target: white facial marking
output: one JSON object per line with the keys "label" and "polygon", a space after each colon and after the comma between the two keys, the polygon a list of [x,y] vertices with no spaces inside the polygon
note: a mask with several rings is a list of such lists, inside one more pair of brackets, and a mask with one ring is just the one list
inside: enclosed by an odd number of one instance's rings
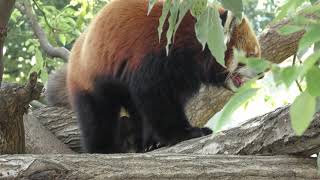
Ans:
{"label": "white facial marking", "polygon": [[236,92],[238,88],[235,86],[233,81],[231,78],[227,79],[226,84],[226,85],[231,91]]}
{"label": "white facial marking", "polygon": [[231,35],[230,37],[230,33],[226,33],[224,37],[224,44],[226,44],[230,41]]}
{"label": "white facial marking", "polygon": [[245,66],[240,68],[237,70],[237,73],[243,77],[243,78],[247,78],[250,79],[256,76],[257,74],[255,71]]}
{"label": "white facial marking", "polygon": [[230,32],[231,28],[231,24],[233,17],[233,15],[231,11],[227,11],[227,16],[226,21],[224,25],[224,31],[226,34]]}
{"label": "white facial marking", "polygon": [[238,60],[234,58],[233,58],[230,65],[229,66],[229,72],[231,72],[231,73],[235,72],[238,66]]}

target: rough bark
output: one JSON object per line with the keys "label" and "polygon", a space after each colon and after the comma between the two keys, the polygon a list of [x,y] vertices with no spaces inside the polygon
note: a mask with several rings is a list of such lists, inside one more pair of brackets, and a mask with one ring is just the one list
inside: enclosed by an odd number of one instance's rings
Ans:
{"label": "rough bark", "polygon": [[320,151],[320,113],[316,114],[314,119],[307,131],[300,137],[295,134],[292,128],[289,113],[289,107],[283,107],[260,117],[254,118],[238,127],[221,132],[213,136],[204,137],[199,139],[194,139],[183,142],[175,146],[169,148],[156,150],[152,153],[189,153],[212,154],[226,154],[249,155],[290,155],[309,156]]}
{"label": "rough bark", "polygon": [[215,87],[205,86],[203,85],[200,89],[199,93],[192,98],[188,103],[186,107],[186,111],[187,117],[188,117],[190,122],[193,126],[202,127],[206,124],[211,117],[221,110],[231,97],[234,93],[231,91],[222,87]]}
{"label": "rough bark", "polygon": [[57,139],[47,128],[43,127],[40,123],[32,114],[29,114],[24,116],[25,137],[26,147],[26,153],[29,154],[72,154],[74,153],[68,146]]}
{"label": "rough bark", "polygon": [[67,109],[59,107],[47,107],[43,108],[40,108],[36,110],[33,111],[32,115],[36,117],[40,122],[43,126],[50,130],[59,140],[66,144],[73,150],[77,152],[81,152],[80,143],[80,131],[79,131],[77,122],[75,116],[73,112]]}
{"label": "rough bark", "polygon": [[13,85],[7,86],[0,89],[0,154],[25,153],[25,141],[23,120],[23,116],[28,110],[29,104],[31,101],[39,98],[43,87],[43,85],[37,82],[37,73],[31,73],[29,81],[25,86]]}
{"label": "rough bark", "polygon": [[[296,136],[291,126],[289,115],[289,107],[283,107],[260,117],[257,117],[252,119],[240,126],[232,129],[221,132],[213,136],[209,136],[196,139],[189,140],[168,148],[159,149],[150,153],[188,153],[211,154],[223,154],[246,155],[288,155],[300,155],[307,156],[320,152],[320,113],[317,113],[309,129],[300,137]],[[33,111],[33,115],[37,117],[41,123],[57,136],[61,141],[69,145],[69,147],[75,151],[79,152],[80,148],[80,139],[79,132],[74,115],[71,111],[63,108],[52,107],[48,107]]]}
{"label": "rough bark", "polygon": [[7,25],[13,8],[15,3],[15,0],[0,0],[0,87],[1,85],[4,68],[3,57],[3,48],[5,40],[7,33]]}
{"label": "rough bark", "polygon": [[296,179],[320,179],[318,173],[315,159],[310,159],[288,157],[230,156],[194,155],[160,154],[154,155],[141,154],[117,155],[92,155],[85,154],[81,155],[30,155],[0,156],[0,178],[7,179],[103,179],[237,179],[241,180],[260,179],[285,179],[289,180]]}

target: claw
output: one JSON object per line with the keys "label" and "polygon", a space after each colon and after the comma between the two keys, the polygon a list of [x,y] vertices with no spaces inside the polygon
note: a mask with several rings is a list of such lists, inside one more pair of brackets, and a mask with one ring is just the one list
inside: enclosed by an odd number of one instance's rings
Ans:
{"label": "claw", "polygon": [[150,147],[149,145],[148,151],[151,151],[153,149],[153,145],[151,145]]}

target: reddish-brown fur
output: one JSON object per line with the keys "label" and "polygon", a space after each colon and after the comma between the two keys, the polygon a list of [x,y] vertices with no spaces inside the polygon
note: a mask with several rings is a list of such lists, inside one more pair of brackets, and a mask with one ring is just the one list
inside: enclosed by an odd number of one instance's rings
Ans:
{"label": "reddish-brown fur", "polygon": [[[157,27],[159,23],[159,18],[162,11],[162,2],[156,3],[148,17],[147,14],[147,0],[132,0],[128,1],[118,0],[114,0],[109,5],[105,6],[91,23],[87,32],[82,34],[75,43],[70,56],[67,79],[68,84],[69,94],[73,94],[75,90],[92,90],[93,86],[94,78],[100,75],[110,75],[115,74],[123,61],[130,59],[127,63],[127,69],[133,70],[139,65],[140,61],[146,53],[153,52],[157,52],[166,45],[165,31],[162,35],[161,42],[159,43]],[[244,19],[231,35],[231,39],[226,52],[226,65],[229,65],[233,55],[232,51],[233,47],[242,49],[246,52],[250,52],[251,56],[260,56],[260,47],[254,33],[249,25],[248,21]],[[202,48],[194,35],[194,27],[195,19],[188,13],[180,25],[175,37],[174,47],[184,46],[188,46],[194,49]],[[222,14],[225,10],[221,7],[218,12]],[[184,36],[187,34],[193,34],[192,36]],[[254,51],[258,46],[258,52]],[[124,25],[121,28],[118,24]],[[168,27],[166,22],[165,29]]]}
{"label": "reddish-brown fur", "polygon": [[[128,67],[131,71],[139,65],[140,61],[147,52],[159,52],[161,47],[165,47],[166,43],[165,33],[164,32],[160,44],[159,42],[157,29],[159,22],[159,18],[162,11],[162,3],[158,2],[153,8],[149,16],[147,16],[147,0],[138,0],[122,1],[116,0],[104,7],[90,25],[88,31],[77,40],[73,47],[69,62],[68,80],[69,90],[72,94],[76,90],[91,90],[93,86],[94,78],[99,75],[115,74],[119,66],[124,60],[128,60]],[[189,13],[184,19],[179,28],[176,34],[174,43],[174,47],[187,46],[194,48],[201,48],[195,36],[183,36],[186,34],[194,34],[194,26],[195,20]],[[124,26],[117,26],[119,24]]]}

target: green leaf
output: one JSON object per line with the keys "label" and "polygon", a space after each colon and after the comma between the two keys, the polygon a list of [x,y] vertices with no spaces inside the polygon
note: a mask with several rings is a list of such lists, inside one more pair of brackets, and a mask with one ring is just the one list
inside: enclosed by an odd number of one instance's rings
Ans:
{"label": "green leaf", "polygon": [[243,4],[242,0],[221,0],[221,2],[224,8],[225,8],[233,12],[233,13],[238,19],[242,19],[244,8],[243,9]]}
{"label": "green leaf", "polygon": [[314,25],[310,27],[300,40],[299,43],[299,50],[305,49],[310,47],[315,43],[320,41],[319,31],[320,29],[320,25]]}
{"label": "green leaf", "polygon": [[[301,14],[305,14],[314,13],[320,10],[320,4],[316,4],[316,5],[313,4],[312,6],[306,7],[302,10],[304,12]],[[317,1],[319,0],[314,0]]]}
{"label": "green leaf", "polygon": [[159,19],[158,34],[159,38],[159,42],[160,42],[163,30],[163,26],[167,17],[168,14],[170,10],[171,4],[171,0],[166,0],[163,6],[162,13]]}
{"label": "green leaf", "polygon": [[318,42],[314,44],[314,52],[317,51],[319,51],[320,49],[320,42]]}
{"label": "green leaf", "polygon": [[65,36],[62,34],[60,34],[59,37],[60,42],[64,45],[66,44],[66,36]]}
{"label": "green leaf", "polygon": [[313,96],[320,96],[320,82],[319,84],[320,78],[320,68],[315,66],[313,66],[308,72],[306,76],[307,88],[308,93]]}
{"label": "green leaf", "polygon": [[149,15],[153,7],[157,1],[158,0],[149,0],[148,7],[148,11],[147,15]]}
{"label": "green leaf", "polygon": [[206,10],[207,6],[207,0],[196,0],[192,7],[191,12],[191,13],[194,17],[198,17]]}
{"label": "green leaf", "polygon": [[277,86],[282,83],[281,74],[281,69],[280,67],[276,65],[272,65],[272,68],[271,68],[273,79],[275,83]]}
{"label": "green leaf", "polygon": [[250,57],[251,58],[239,57],[235,57],[240,60],[238,61],[245,64],[246,64],[248,68],[249,66],[249,68],[254,70],[257,73],[265,72],[271,65],[270,62],[267,61],[263,59],[258,58],[254,58]]}
{"label": "green leaf", "polygon": [[290,67],[287,67],[281,70],[281,72],[280,76],[282,81],[286,86],[287,87],[289,88],[294,81],[298,78],[300,71],[300,69],[298,67],[294,66]]}
{"label": "green leaf", "polygon": [[296,32],[300,31],[304,29],[304,27],[295,25],[291,25],[290,24],[286,25],[280,28],[278,31],[281,35],[289,35]]}
{"label": "green leaf", "polygon": [[48,73],[46,69],[44,67],[41,71],[40,78],[42,82],[47,82],[48,78]]}
{"label": "green leaf", "polygon": [[40,73],[41,69],[42,70],[44,63],[44,61],[41,53],[38,49],[35,51],[35,55],[36,63],[31,69],[29,73],[30,76],[30,73],[35,72]]}
{"label": "green leaf", "polygon": [[202,45],[204,50],[206,44],[208,44],[208,47],[213,55],[216,59],[218,63],[225,67],[224,57],[224,53],[226,50],[226,46],[224,43],[224,33],[219,13],[217,7],[209,7],[211,8],[207,8],[205,12],[198,17],[195,27],[196,35],[199,41]]}
{"label": "green leaf", "polygon": [[275,21],[279,21],[279,20],[284,18],[285,17],[289,14],[290,15],[296,12],[296,10],[299,6],[305,2],[305,0],[288,0],[280,9],[279,13],[278,14],[274,20]]}
{"label": "green leaf", "polygon": [[310,3],[313,4],[317,2],[319,0],[310,0]]}
{"label": "green leaf", "polygon": [[245,86],[241,87],[237,93],[231,97],[231,98],[228,102],[224,107],[221,112],[220,116],[217,120],[215,124],[214,131],[215,132],[219,131],[222,127],[230,121],[232,113],[242,105],[248,101],[252,97],[257,94],[257,93],[259,89],[255,88],[252,88],[250,85],[253,83],[248,82]]}
{"label": "green leaf", "polygon": [[169,52],[169,47],[172,41],[172,39],[175,28],[177,21],[179,9],[179,1],[181,0],[174,0],[173,5],[170,9],[170,16],[168,20],[169,22],[169,27],[166,34],[167,40],[166,51],[168,55]]}
{"label": "green leaf", "polygon": [[306,74],[314,65],[318,60],[319,62],[320,56],[320,51],[317,51],[315,52],[306,59],[303,64],[302,70],[300,74],[300,76],[302,76]]}
{"label": "green leaf", "polygon": [[316,106],[316,102],[315,97],[311,96],[308,92],[304,92],[298,96],[293,103],[290,108],[290,114],[292,126],[297,135],[302,135],[309,126],[313,119],[313,114],[314,116]]}

